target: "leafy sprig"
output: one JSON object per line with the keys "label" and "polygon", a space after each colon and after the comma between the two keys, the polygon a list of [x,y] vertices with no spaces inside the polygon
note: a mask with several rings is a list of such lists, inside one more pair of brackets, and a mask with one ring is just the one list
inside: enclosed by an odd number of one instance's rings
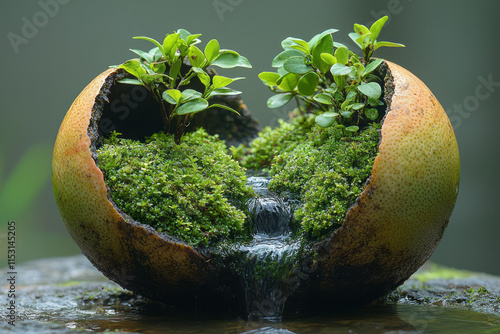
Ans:
{"label": "leafy sprig", "polygon": [[[222,104],[210,103],[210,99],[216,96],[241,94],[241,92],[227,87],[233,82],[242,78],[231,78],[214,74],[209,71],[209,66],[217,66],[221,68],[252,67],[248,60],[235,51],[226,49],[221,49],[217,40],[213,39],[208,42],[203,51],[195,45],[201,42],[199,38],[202,34],[191,34],[187,30],[181,29],[171,34],[167,34],[162,43],[149,37],[139,36],[133,38],[149,41],[156,46],[147,52],[135,49],[130,50],[140,57],[131,59],[116,67],[123,69],[133,77],[119,80],[120,83],[145,86],[161,105],[165,133],[174,132],[175,142],[179,143],[191,118],[197,113],[215,107],[225,109],[237,113],[234,109]],[[200,90],[199,85],[191,84],[195,77],[203,86]]]}
{"label": "leafy sprig", "polygon": [[[274,58],[271,65],[277,68],[276,72],[263,72],[259,74],[260,80],[276,94],[268,99],[267,104],[269,108],[276,108],[286,105],[290,100],[295,99],[301,112],[317,112],[316,123],[322,127],[336,126],[352,132],[357,132],[359,127],[367,123],[378,121],[381,117],[376,107],[384,103],[380,102],[382,92],[379,76],[373,75],[383,61],[382,59],[371,59],[373,52],[381,46],[404,46],[401,44],[377,41],[380,32],[389,17],[385,16],[374,23],[369,29],[363,25],[355,24],[354,28],[355,32],[349,35],[361,49],[365,59],[361,59],[344,45],[333,41],[332,34],[339,30],[329,29],[315,36],[308,42],[298,38],[289,37],[281,42],[283,51]],[[306,111],[301,110],[301,101],[307,106]]]}

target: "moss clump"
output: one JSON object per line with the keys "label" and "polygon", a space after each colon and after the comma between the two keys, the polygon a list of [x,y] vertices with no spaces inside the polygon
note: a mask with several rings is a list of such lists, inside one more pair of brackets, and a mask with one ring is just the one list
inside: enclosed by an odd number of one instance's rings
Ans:
{"label": "moss clump", "polygon": [[301,142],[307,138],[308,134],[315,125],[314,120],[314,115],[310,114],[304,116],[296,116],[292,118],[290,122],[286,122],[282,119],[278,120],[279,124],[276,128],[265,127],[263,131],[258,133],[258,137],[251,142],[248,147],[241,145],[236,148],[232,148],[232,152],[235,159],[240,160],[240,164],[244,167],[255,170],[268,171],[275,156],[283,152],[288,152]]}
{"label": "moss clump", "polygon": [[209,135],[201,129],[195,132],[184,135],[180,144],[175,145],[173,135],[155,134],[145,143],[133,140],[112,138],[97,151],[98,163],[105,175],[111,198],[121,209],[135,220],[144,223],[187,242],[193,246],[210,246],[225,238],[233,238],[246,235],[245,215],[240,207],[254,192],[245,185],[246,181],[244,169],[228,156],[225,144],[215,136]]}
{"label": "moss clump", "polygon": [[308,139],[297,144],[292,150],[284,151],[275,157],[270,172],[273,177],[270,186],[271,190],[295,200],[299,203],[295,211],[295,220],[301,232],[309,239],[317,240],[325,237],[341,225],[347,211],[361,193],[368,178],[371,174],[373,163],[378,151],[379,139],[378,126],[371,126],[358,134],[350,134],[338,128],[316,129],[310,132]]}

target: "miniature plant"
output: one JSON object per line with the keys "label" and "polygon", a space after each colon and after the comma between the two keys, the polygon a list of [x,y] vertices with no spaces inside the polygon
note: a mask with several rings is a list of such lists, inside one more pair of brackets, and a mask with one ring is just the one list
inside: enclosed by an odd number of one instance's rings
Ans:
{"label": "miniature plant", "polygon": [[[123,69],[135,78],[121,78],[120,83],[145,86],[160,104],[164,123],[164,132],[175,134],[175,141],[178,145],[182,136],[192,117],[197,113],[214,107],[226,109],[238,113],[233,108],[219,104],[210,104],[210,99],[215,96],[222,95],[236,95],[242,93],[227,87],[230,83],[243,78],[231,78],[218,75],[210,72],[208,66],[215,66],[226,68],[242,67],[251,68],[249,61],[235,51],[220,48],[218,41],[214,39],[208,42],[203,51],[195,45],[201,42],[198,38],[202,34],[191,34],[182,28],[171,34],[167,34],[162,43],[148,37],[138,36],[133,39],[143,39],[151,42],[156,46],[147,52],[134,49],[130,49],[140,57],[128,61],[116,67]],[[195,77],[201,82],[202,88],[197,90],[195,85],[190,85]],[[188,62],[190,66],[186,66]]]}
{"label": "miniature plant", "polygon": [[318,114],[315,119],[317,124],[322,127],[336,126],[351,132],[357,132],[359,128],[373,122],[380,121],[382,117],[376,108],[384,103],[380,101],[382,90],[379,77],[373,74],[384,60],[380,59],[371,60],[372,53],[382,46],[399,47],[404,45],[396,43],[377,41],[379,34],[388,17],[384,16],[373,24],[369,29],[365,25],[354,24],[354,33],[348,34],[362,50],[365,59],[361,59],[344,45],[333,41],[332,35],[337,29],[330,29],[316,35],[308,42],[298,38],[287,37],[281,44],[284,50],[273,59],[272,66],[277,68],[277,72],[263,72],[259,74],[259,79],[277,94],[268,99],[267,105],[271,108],[277,108],[287,104],[290,100],[295,99],[300,110],[300,100],[307,106],[306,111],[311,111]]}

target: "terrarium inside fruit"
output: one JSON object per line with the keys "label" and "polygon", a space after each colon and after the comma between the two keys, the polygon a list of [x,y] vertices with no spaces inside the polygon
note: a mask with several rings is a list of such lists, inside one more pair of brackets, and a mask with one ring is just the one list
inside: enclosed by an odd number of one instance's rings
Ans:
{"label": "terrarium inside fruit", "polygon": [[69,232],[92,263],[108,277],[127,289],[170,304],[230,308],[265,317],[279,317],[286,311],[365,305],[387,294],[404,281],[428,259],[443,235],[458,194],[459,156],[453,129],[442,107],[432,93],[417,77],[394,63],[370,57],[378,47],[401,45],[377,40],[386,16],[369,28],[357,24],[351,38],[362,48],[363,58],[333,41],[334,28],[314,36],[309,42],[291,37],[282,41],[283,51],[271,62],[278,72],[263,72],[258,76],[276,94],[268,100],[268,107],[281,107],[293,100],[299,101],[292,118],[258,133],[257,124],[234,89],[226,87],[238,78],[222,77],[210,68],[250,67],[248,60],[234,51],[220,49],[217,40],[209,41],[202,52],[197,46],[199,36],[180,30],[167,36],[162,43],[141,36],[156,45],[148,52],[133,50],[139,57],[99,74],[74,101],[59,130],[53,155],[53,184],[56,201]]}

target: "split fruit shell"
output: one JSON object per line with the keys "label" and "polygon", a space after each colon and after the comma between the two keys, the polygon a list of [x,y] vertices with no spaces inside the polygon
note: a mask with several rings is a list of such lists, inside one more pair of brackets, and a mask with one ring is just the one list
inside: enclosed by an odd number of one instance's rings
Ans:
{"label": "split fruit shell", "polygon": [[[385,62],[390,79],[386,80],[385,99],[388,107],[381,131],[381,142],[369,182],[356,202],[347,213],[342,227],[335,231],[331,237],[314,245],[316,256],[302,262],[293,280],[289,280],[287,290],[292,292],[288,305],[332,307],[366,304],[387,294],[404,281],[428,259],[438,244],[448,223],[458,194],[459,178],[459,154],[454,132],[445,112],[431,91],[415,76],[403,68],[390,62]],[[86,257],[105,275],[125,288],[151,298],[175,303],[182,300],[192,303],[195,298],[199,297],[222,303],[241,303],[245,293],[238,291],[238,278],[231,278],[226,268],[217,267],[210,262],[210,256],[162,232],[158,232],[149,226],[132,220],[110,201],[103,174],[96,164],[94,151],[103,104],[112,104],[109,93],[120,70],[110,69],[97,76],[78,96],[67,113],[60,127],[53,152],[53,186],[56,202],[67,229]]]}

